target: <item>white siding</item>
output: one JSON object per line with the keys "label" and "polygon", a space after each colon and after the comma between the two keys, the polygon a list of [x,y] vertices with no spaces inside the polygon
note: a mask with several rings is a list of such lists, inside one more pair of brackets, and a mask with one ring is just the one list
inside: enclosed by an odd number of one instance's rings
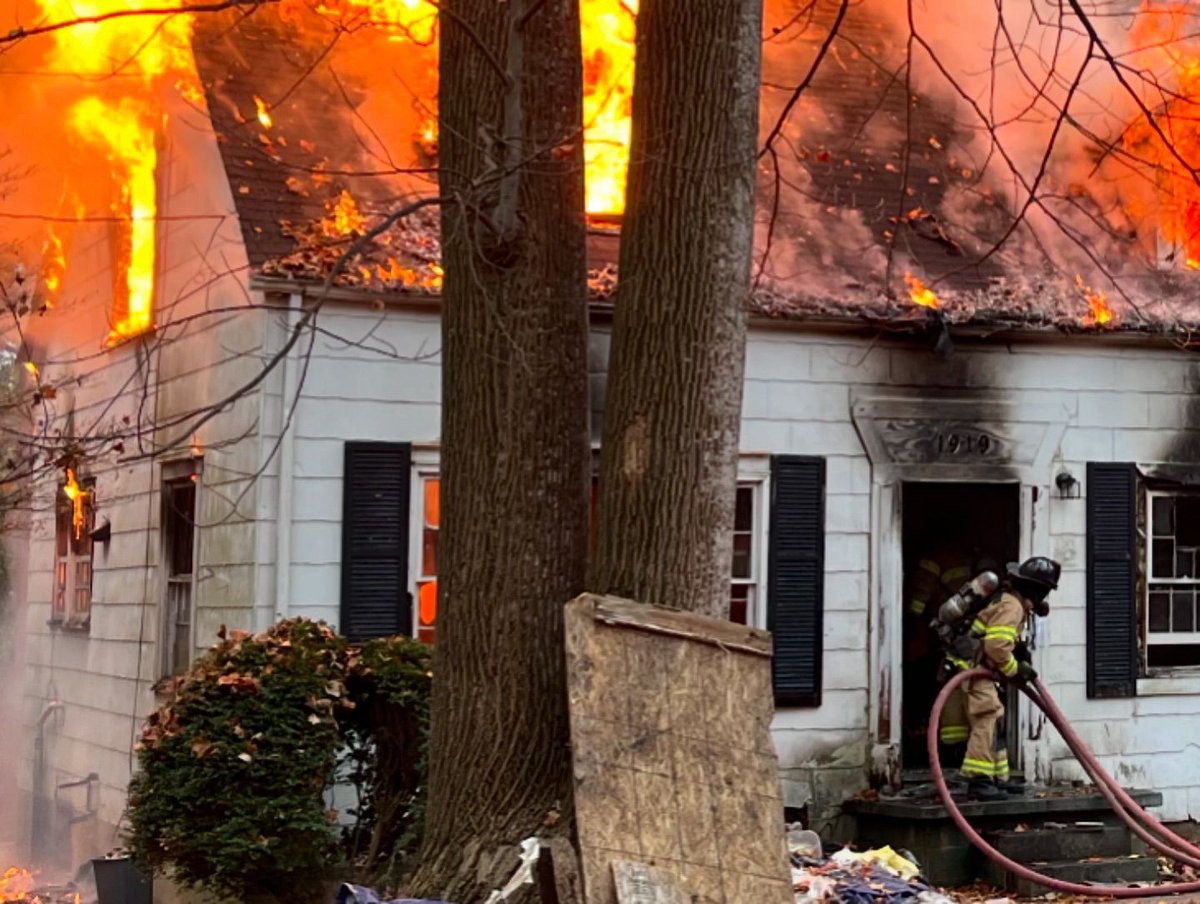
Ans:
{"label": "white siding", "polygon": [[47,625],[53,584],[55,476],[40,483],[30,515],[26,606],[25,757],[20,782],[23,791],[33,790],[32,739],[37,718],[47,700],[61,700],[64,710],[46,722],[46,769],[38,795],[59,797],[76,816],[85,813],[84,788],[55,792],[55,786],[98,774],[98,810],[86,831],[72,832],[76,849],[61,851],[66,866],[113,846],[141,720],[156,704],[151,685],[159,676],[159,465],[143,460],[121,461],[178,439],[178,449],[167,456],[189,455],[194,445],[204,453],[205,470],[199,502],[195,648],[213,644],[218,626],[251,627],[254,601],[256,488],[253,476],[260,463],[258,392],[249,391],[215,418],[193,430],[155,428],[230,395],[258,371],[262,316],[247,288],[245,253],[212,132],[198,127],[196,112],[176,109],[159,173],[161,214],[155,312],[157,335],[104,350],[111,300],[111,254],[106,224],[79,227],[67,253],[67,275],[59,305],[29,325],[29,335],[46,382],[65,387],[49,407],[55,426],[62,428],[72,411],[76,435],[141,425],[143,434],[85,460],[80,475],[95,477],[97,517],[111,521],[112,540],[95,546],[91,624],[86,633]]}

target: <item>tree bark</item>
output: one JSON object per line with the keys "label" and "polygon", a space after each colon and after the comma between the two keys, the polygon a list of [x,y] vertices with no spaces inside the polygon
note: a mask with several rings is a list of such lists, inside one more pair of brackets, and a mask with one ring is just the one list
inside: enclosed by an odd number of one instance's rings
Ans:
{"label": "tree bark", "polygon": [[631,162],[621,244],[603,433],[596,546],[589,589],[724,617],[728,615],[732,531],[744,358],[746,308],[753,242],[754,184],[761,60],[762,0],[643,0],[639,7]]}
{"label": "tree bark", "polygon": [[442,213],[443,263],[442,530],[439,551],[438,647],[434,662],[428,814],[420,866],[411,884],[418,895],[468,904],[482,899],[516,870],[519,842],[552,824],[560,832],[571,825],[570,773],[563,645],[563,605],[584,589],[588,494],[586,244],[581,127],[581,60],[578,6],[574,0],[447,0],[442,4],[440,64],[440,182],[442,193],[455,199]]}

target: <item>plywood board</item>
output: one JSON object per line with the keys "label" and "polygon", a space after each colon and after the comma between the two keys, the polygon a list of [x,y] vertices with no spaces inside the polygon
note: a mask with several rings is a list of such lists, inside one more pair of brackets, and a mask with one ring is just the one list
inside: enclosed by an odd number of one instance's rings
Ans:
{"label": "plywood board", "polygon": [[612,864],[626,861],[653,867],[697,904],[791,904],[793,899],[786,851],[777,761],[769,732],[773,713],[768,634],[720,620],[611,598],[585,594],[567,605],[566,643],[576,810],[587,904],[619,904]]}

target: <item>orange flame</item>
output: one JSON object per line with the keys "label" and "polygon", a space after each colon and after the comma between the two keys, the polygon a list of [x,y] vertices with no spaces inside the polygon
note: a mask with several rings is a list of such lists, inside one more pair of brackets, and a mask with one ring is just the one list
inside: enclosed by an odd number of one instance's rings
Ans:
{"label": "orange flame", "polygon": [[9,867],[0,876],[0,902],[15,902],[28,900],[28,895],[35,887],[34,875],[28,870],[15,867]]}
{"label": "orange flame", "polygon": [[257,119],[262,126],[267,129],[271,128],[273,124],[273,120],[268,110],[267,104],[259,97],[255,94],[254,99],[256,110]]}
{"label": "orange flame", "polygon": [[347,191],[343,190],[335,201],[327,202],[327,214],[322,220],[321,225],[322,231],[327,237],[338,238],[365,231],[365,219],[361,213],[352,195]]}
{"label": "orange flame", "polygon": [[908,287],[911,300],[919,306],[935,309],[940,308],[940,302],[935,292],[931,289],[919,278],[915,276],[910,272],[905,272],[904,281]]}
{"label": "orange flame", "polygon": [[[624,210],[626,174],[631,136],[631,112],[634,71],[635,31],[638,0],[581,0],[580,7],[584,86],[584,145],[587,213],[619,214]],[[409,40],[428,47],[437,43],[437,6],[425,0],[320,0],[318,10],[339,19],[346,26],[372,25],[394,31],[396,40]],[[417,138],[424,152],[437,141],[436,123],[421,125]],[[286,0],[285,6],[298,4],[302,0]]]}
{"label": "orange flame", "polygon": [[1085,325],[1103,326],[1113,321],[1115,314],[1109,305],[1105,293],[1093,289],[1086,284],[1081,275],[1077,274],[1075,280],[1078,287],[1084,294],[1089,304],[1089,311],[1083,321]]}
{"label": "orange flame", "polygon": [[42,250],[42,280],[48,296],[47,303],[54,299],[61,288],[66,269],[66,265],[62,240],[53,229],[49,229]]}
{"label": "orange flame", "polygon": [[586,188],[586,209],[588,213],[620,213],[624,210],[626,177],[629,155],[634,67],[634,43],[637,0],[582,0],[580,8],[584,67],[584,145]]}
{"label": "orange flame", "polygon": [[83,490],[78,483],[73,469],[67,467],[65,483],[62,488],[64,495],[73,503],[73,516],[72,520],[76,539],[81,539],[82,532],[85,522],[85,513],[84,508],[87,491]]}
{"label": "orange flame", "polygon": [[[109,342],[138,335],[153,327],[156,221],[158,210],[155,170],[157,163],[156,133],[162,114],[153,100],[155,87],[169,76],[173,83],[187,85],[194,70],[190,48],[191,18],[185,15],[163,16],[128,16],[77,25],[53,31],[53,62],[70,71],[94,76],[116,72],[141,78],[142,89],[118,100],[111,99],[111,88],[97,88],[84,95],[67,113],[68,124],[81,141],[105,154],[117,192],[113,209],[121,228],[118,272],[114,290],[114,322]],[[59,22],[134,10],[178,6],[178,0],[37,0],[46,21]]]}
{"label": "orange flame", "polygon": [[1155,71],[1156,97],[1168,100],[1156,109],[1153,125],[1139,114],[1125,131],[1122,140],[1126,148],[1151,165],[1156,173],[1157,188],[1152,215],[1156,221],[1160,238],[1174,247],[1173,253],[1191,270],[1200,269],[1200,191],[1191,168],[1181,163],[1180,158],[1194,165],[1200,154],[1200,124],[1196,117],[1196,102],[1200,94],[1200,42],[1196,41],[1194,4],[1143,0],[1134,23],[1133,38],[1136,45],[1145,49],[1140,64]]}
{"label": "orange flame", "polygon": [[124,98],[115,104],[90,95],[75,105],[71,121],[76,132],[87,141],[106,149],[111,171],[119,183],[119,196],[112,209],[120,220],[128,224],[119,254],[117,300],[114,306],[114,322],[108,342],[114,342],[142,334],[153,327],[153,305],[156,250],[157,187],[155,173],[157,158],[154,129],[150,122],[150,112],[144,104],[132,98]]}

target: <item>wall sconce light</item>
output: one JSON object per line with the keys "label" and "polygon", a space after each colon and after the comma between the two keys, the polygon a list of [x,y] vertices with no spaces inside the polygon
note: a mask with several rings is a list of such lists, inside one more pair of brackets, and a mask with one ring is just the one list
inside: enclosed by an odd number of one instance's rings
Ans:
{"label": "wall sconce light", "polygon": [[89,535],[94,542],[105,543],[109,542],[111,535],[111,523],[107,517],[103,517],[102,522],[93,529]]}
{"label": "wall sconce light", "polygon": [[1063,470],[1055,477],[1055,484],[1059,492],[1059,497],[1063,499],[1075,498],[1079,498],[1081,487],[1077,479],[1069,471]]}

